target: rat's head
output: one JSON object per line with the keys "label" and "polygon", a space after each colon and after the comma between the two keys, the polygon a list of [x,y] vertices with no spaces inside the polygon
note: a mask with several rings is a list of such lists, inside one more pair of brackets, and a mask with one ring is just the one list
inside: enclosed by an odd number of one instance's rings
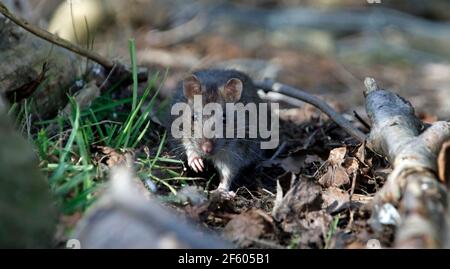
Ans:
{"label": "rat's head", "polygon": [[[222,150],[227,143],[224,137],[226,128],[225,108],[227,103],[237,103],[241,98],[243,87],[243,83],[241,79],[232,77],[223,81],[217,80],[210,81],[206,80],[203,81],[193,74],[186,77],[183,81],[183,92],[188,104],[191,108],[192,116],[191,114],[192,123],[191,125],[192,133],[194,133],[195,123],[201,122],[203,127],[211,123],[214,116],[219,118],[215,121],[221,123],[223,127],[223,133],[222,138],[216,137],[210,128],[203,128],[201,137],[190,139],[190,146],[199,154],[204,157],[213,156]],[[221,107],[221,116],[214,113],[202,113],[204,107],[209,104],[216,104]],[[199,104],[194,102],[194,98],[197,101],[201,100],[201,107],[198,107]]]}

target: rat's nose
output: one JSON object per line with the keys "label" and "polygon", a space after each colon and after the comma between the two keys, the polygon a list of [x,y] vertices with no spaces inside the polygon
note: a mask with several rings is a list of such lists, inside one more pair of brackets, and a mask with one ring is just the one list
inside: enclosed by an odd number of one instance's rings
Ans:
{"label": "rat's nose", "polygon": [[213,150],[214,149],[213,144],[211,141],[207,141],[203,143],[201,147],[202,151],[207,154],[210,154]]}

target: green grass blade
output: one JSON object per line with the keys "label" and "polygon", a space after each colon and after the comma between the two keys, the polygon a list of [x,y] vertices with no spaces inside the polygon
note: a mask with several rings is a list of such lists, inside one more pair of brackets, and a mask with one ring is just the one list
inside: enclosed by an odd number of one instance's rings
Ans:
{"label": "green grass blade", "polygon": [[166,140],[167,131],[165,131],[162,138],[160,143],[155,157],[150,166],[150,170],[152,169],[156,162],[156,161],[158,158],[161,152]]}
{"label": "green grass blade", "polygon": [[72,109],[74,110],[75,114],[75,116],[72,122],[72,131],[66,144],[61,154],[60,159],[60,164],[58,168],[55,172],[50,179],[50,183],[55,183],[57,181],[63,176],[65,168],[67,155],[70,152],[77,135],[79,127],[80,115],[80,110],[78,104],[72,99],[74,98],[70,98],[70,101],[72,105]]}
{"label": "green grass blade", "polygon": [[135,148],[137,145],[141,140],[147,131],[150,125],[151,121],[149,120],[147,124],[144,128],[141,133],[137,138],[132,146],[132,148]]}
{"label": "green grass blade", "polygon": [[136,47],[135,40],[130,38],[129,42],[129,46],[131,61],[132,70],[133,88],[133,92],[132,111],[136,110],[137,101],[138,81],[137,70],[136,51]]}

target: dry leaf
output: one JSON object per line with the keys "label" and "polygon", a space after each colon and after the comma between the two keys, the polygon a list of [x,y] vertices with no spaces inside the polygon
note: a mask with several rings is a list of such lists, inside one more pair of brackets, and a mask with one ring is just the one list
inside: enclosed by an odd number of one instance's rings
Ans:
{"label": "dry leaf", "polygon": [[330,151],[329,157],[328,160],[332,166],[333,165],[339,166],[344,162],[347,149],[346,147],[339,147],[341,148],[336,148]]}
{"label": "dry leaf", "polygon": [[310,151],[303,149],[299,149],[295,151],[290,153],[289,156],[280,160],[280,159],[274,161],[275,164],[279,164],[285,171],[290,172],[296,174],[300,173],[302,169],[303,169],[309,165],[314,162],[322,162],[322,160],[317,155],[313,154],[312,155]]}
{"label": "dry leaf", "polygon": [[325,238],[328,229],[333,218],[328,214],[322,211],[313,211],[305,214],[298,222],[290,223],[290,227],[287,227],[287,229],[296,233],[301,234],[298,243],[298,247],[302,249],[313,248],[324,248],[324,242],[323,238]]}
{"label": "dry leaf", "polygon": [[349,177],[344,167],[329,166],[326,173],[320,178],[318,182],[323,186],[326,187],[332,187],[330,186],[338,187],[345,184],[348,184],[350,181]]}
{"label": "dry leaf", "polygon": [[245,212],[235,216],[225,227],[223,232],[229,239],[235,242],[242,247],[248,247],[252,243],[251,239],[257,239],[273,230],[274,226],[272,218],[268,214],[261,210],[253,208]]}
{"label": "dry leaf", "polygon": [[99,150],[99,156],[96,157],[99,163],[106,163],[110,168],[115,166],[118,165],[124,164],[128,164],[132,158],[132,154],[129,152],[121,153],[110,147],[104,146],[95,146],[95,148]]}
{"label": "dry leaf", "polygon": [[356,158],[350,157],[348,158],[346,158],[344,162],[343,167],[345,167],[347,174],[350,176],[356,173],[358,173],[359,169],[359,163]]}
{"label": "dry leaf", "polygon": [[365,149],[365,142],[359,146],[356,153],[355,152],[355,157],[358,158],[359,161],[363,163],[365,163],[366,154]]}
{"label": "dry leaf", "polygon": [[345,208],[347,208],[350,204],[350,197],[348,193],[347,192],[335,187],[330,187],[325,190],[322,194],[322,198],[324,202],[322,206],[325,210],[326,208],[327,213],[332,214],[340,211]]}
{"label": "dry leaf", "polygon": [[277,207],[273,209],[272,215],[276,221],[281,223],[282,229],[287,232],[296,232],[304,229],[301,223],[305,216],[309,212],[320,210],[322,201],[320,196],[321,188],[316,182],[308,179],[301,179],[290,189]]}
{"label": "dry leaf", "polygon": [[[338,187],[342,185],[347,184],[350,182],[349,176],[346,169],[341,165],[344,163],[347,150],[346,147],[339,147],[341,148],[336,148],[330,151],[330,154],[328,160],[328,165],[326,173],[320,177],[319,182],[322,186],[327,187],[333,186]],[[353,170],[353,168],[355,167],[351,166]]]}

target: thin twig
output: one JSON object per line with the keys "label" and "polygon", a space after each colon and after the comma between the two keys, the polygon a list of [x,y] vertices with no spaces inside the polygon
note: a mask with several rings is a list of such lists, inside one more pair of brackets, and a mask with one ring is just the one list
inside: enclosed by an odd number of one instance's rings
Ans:
{"label": "thin twig", "polygon": [[342,128],[349,134],[362,143],[366,140],[366,135],[362,132],[357,129],[348,121],[325,102],[317,97],[300,90],[283,84],[268,80],[263,81],[255,82],[255,86],[265,91],[272,91],[276,92],[293,97],[297,98],[314,106],[330,117],[336,124]]}
{"label": "thin twig", "polygon": [[110,70],[114,66],[114,62],[108,59],[93,51],[84,48],[72,43],[57,36],[49,32],[38,27],[34,26],[23,19],[16,16],[9,11],[4,4],[0,2],[0,13],[15,23],[29,32],[39,37],[59,46],[67,49],[70,51],[88,58],[100,64],[106,69]]}
{"label": "thin twig", "polygon": [[[36,36],[56,45],[66,49],[74,53],[87,58],[97,63],[102,66],[108,71],[110,71],[109,77],[114,74],[114,77],[124,78],[131,76],[131,70],[125,65],[115,61],[113,61],[93,51],[88,48],[84,48],[76,44],[74,44],[38,27],[34,26],[25,20],[12,14],[2,2],[0,2],[0,14],[2,14],[9,19],[22,28]],[[139,67],[137,71],[138,81],[141,82],[147,80],[148,74],[147,68]]]}
{"label": "thin twig", "polygon": [[369,130],[371,129],[371,128],[370,124],[366,121],[355,111],[353,111],[353,113],[356,119]]}

